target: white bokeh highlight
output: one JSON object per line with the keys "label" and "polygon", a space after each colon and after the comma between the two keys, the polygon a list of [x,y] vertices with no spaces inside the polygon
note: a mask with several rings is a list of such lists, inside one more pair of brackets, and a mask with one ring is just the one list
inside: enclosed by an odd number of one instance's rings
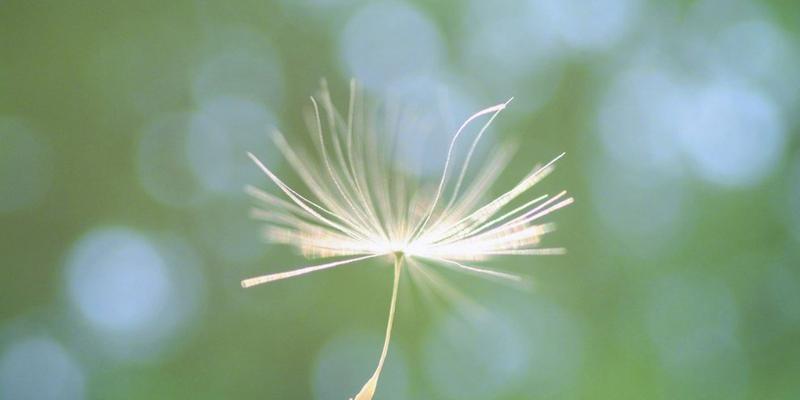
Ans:
{"label": "white bokeh highlight", "polygon": [[[607,51],[615,47],[632,32],[641,8],[638,0],[611,1],[607,0],[591,2],[550,0],[522,3],[511,1],[500,1],[490,2],[475,0],[470,2],[461,27],[461,62],[472,81],[476,91],[504,96],[517,96],[519,103],[528,110],[533,110],[547,103],[556,91],[561,80],[565,62],[577,54]],[[518,93],[520,87],[536,89],[525,93]]]}
{"label": "white bokeh highlight", "polygon": [[489,304],[491,312],[497,310],[513,319],[518,324],[528,350],[519,349],[527,354],[528,362],[519,393],[538,398],[559,398],[574,393],[579,381],[585,355],[584,333],[581,322],[575,315],[565,308],[536,294],[532,298],[530,293],[497,290],[499,294],[497,299]]}
{"label": "white bokeh highlight", "polygon": [[123,361],[145,361],[156,357],[196,312],[202,297],[202,279],[197,269],[201,261],[188,244],[180,238],[165,237],[157,241],[141,233],[126,227],[106,227],[93,230],[84,235],[73,247],[66,260],[66,293],[73,308],[84,321],[89,334],[82,339],[92,343],[93,350]]}
{"label": "white bokeh highlight", "polygon": [[[545,16],[535,3],[529,3],[520,7],[519,3],[506,1],[500,2],[488,2],[475,0],[470,3],[461,26],[460,57],[467,79],[472,85],[475,92],[497,96],[504,99],[513,96],[517,97],[516,104],[528,110],[533,110],[545,104],[555,92],[561,79],[561,66],[564,55],[564,47],[559,45],[553,22]],[[520,87],[536,87],[535,91],[523,93],[518,92]]]}
{"label": "white bokeh highlight", "polygon": [[772,172],[783,156],[784,146],[787,139],[784,124],[778,109],[773,101],[759,91],[740,82],[723,80],[710,83],[699,88],[689,100],[689,109],[684,118],[675,121],[679,127],[680,139],[683,149],[692,161],[696,174],[711,183],[727,187],[749,187],[759,183]]}
{"label": "white bokeh highlight", "polygon": [[[755,187],[771,176],[782,160],[788,138],[787,130],[798,92],[795,88],[800,77],[789,68],[798,57],[796,48],[787,34],[759,4],[746,0],[725,1],[703,0],[692,4],[681,17],[675,9],[663,7],[638,28],[642,30],[624,64],[611,66],[618,73],[598,102],[597,130],[606,153],[620,164],[674,177],[691,175],[704,182],[726,189],[746,189]],[[681,28],[679,32],[673,32],[676,25]]]}
{"label": "white bokeh highlight", "polygon": [[444,58],[444,43],[434,22],[421,11],[407,3],[398,1],[383,1],[367,4],[349,19],[339,38],[340,60],[347,74],[357,79],[370,89],[382,89],[395,80],[409,76],[433,74],[439,70]]}
{"label": "white bokeh highlight", "polygon": [[0,398],[11,400],[80,400],[85,398],[86,386],[85,374],[77,361],[63,346],[48,336],[31,336],[18,339],[4,347],[0,353]]}
{"label": "white bokeh highlight", "polygon": [[234,97],[265,104],[272,108],[279,107],[281,103],[284,84],[281,62],[275,49],[268,39],[268,35],[246,25],[215,26],[211,25],[207,29],[201,50],[204,55],[192,77],[192,92],[195,103],[202,104],[222,96]]}
{"label": "white bokeh highlight", "polygon": [[133,231],[122,228],[117,228],[92,232],[82,238],[71,254],[68,263],[68,287],[70,298],[90,324],[98,330],[111,333],[134,333],[144,330],[158,322],[159,311],[165,307],[171,288],[171,283],[165,262],[154,245],[145,237]]}
{"label": "white bokeh highlight", "polygon": [[765,18],[757,17],[744,19],[728,25],[721,32],[716,46],[719,50],[718,55],[709,61],[715,67],[721,70],[731,70],[761,85],[781,103],[786,110],[796,103],[800,94],[796,89],[800,83],[800,78],[794,68],[800,60],[800,49],[791,39],[788,34],[775,23]]}
{"label": "white bokeh highlight", "polygon": [[703,0],[693,4],[686,13],[687,26],[690,36],[685,38],[685,43],[690,43],[697,49],[692,54],[697,63],[696,68],[729,75],[736,75],[766,91],[786,110],[790,110],[797,105],[800,93],[797,88],[800,83],[800,74],[796,74],[796,66],[800,57],[800,48],[793,40],[791,32],[781,26],[771,9],[760,2],[749,0]]}
{"label": "white bokeh highlight", "polygon": [[678,138],[678,128],[673,123],[688,112],[686,108],[687,90],[674,74],[657,67],[651,62],[633,66],[621,72],[600,100],[596,120],[596,127],[603,149],[614,161],[622,166],[648,171],[671,177],[680,175],[684,169],[681,150]]}
{"label": "white bokeh highlight", "polygon": [[530,341],[508,317],[501,313],[491,313],[472,320],[467,320],[455,315],[450,315],[435,325],[425,341],[423,346],[425,377],[441,399],[490,399],[497,398],[519,387],[527,370],[530,366]]}
{"label": "white bokeh highlight", "polygon": [[646,50],[633,65],[622,70],[599,100],[596,121],[596,129],[605,153],[619,165],[672,178],[682,177],[690,173],[702,180],[724,188],[748,188],[758,184],[771,174],[782,159],[787,137],[784,119],[780,108],[770,96],[758,88],[735,76],[714,74],[704,78],[681,77],[676,68],[664,60],[653,59]]}
{"label": "white bokeh highlight", "polygon": [[205,189],[211,192],[236,197],[243,197],[243,188],[248,184],[259,181],[263,175],[247,156],[247,152],[252,152],[275,168],[274,148],[269,140],[272,131],[276,126],[276,120],[270,111],[261,103],[238,97],[222,96],[208,99],[199,105],[197,110],[192,115],[185,149],[189,164],[197,179]]}
{"label": "white bokeh highlight", "polygon": [[594,51],[605,50],[617,44],[631,29],[633,24],[636,20],[640,9],[640,0],[604,0],[587,2],[579,0],[547,0],[543,1],[530,2],[530,6],[541,21],[549,21],[554,34],[558,39],[572,49],[584,51]]}

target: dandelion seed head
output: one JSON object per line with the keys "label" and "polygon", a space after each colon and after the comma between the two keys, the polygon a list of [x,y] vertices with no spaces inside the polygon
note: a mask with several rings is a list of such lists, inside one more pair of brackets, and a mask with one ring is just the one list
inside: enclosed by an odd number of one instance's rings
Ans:
{"label": "dandelion seed head", "polygon": [[[307,258],[338,258],[334,260],[243,280],[242,287],[249,287],[380,257],[394,259],[394,282],[384,346],[376,370],[354,400],[372,399],[387,352],[394,318],[398,284],[403,264],[418,270],[441,267],[501,280],[521,281],[523,277],[471,264],[502,256],[545,255],[563,254],[564,249],[541,247],[542,237],[555,229],[554,223],[539,222],[549,214],[574,202],[565,191],[524,200],[532,187],[552,172],[563,153],[544,165],[536,166],[515,185],[495,198],[486,198],[511,158],[510,147],[500,147],[479,166],[475,161],[475,150],[494,120],[509,104],[511,100],[480,110],[463,122],[453,135],[443,159],[441,176],[434,182],[421,181],[405,172],[396,157],[397,142],[404,140],[393,123],[402,109],[388,106],[379,113],[376,104],[366,102],[352,81],[346,113],[341,113],[334,105],[324,80],[321,91],[310,99],[311,107],[307,119],[314,148],[311,152],[292,146],[279,131],[273,135],[274,143],[305,187],[301,191],[292,188],[252,154],[247,154],[283,195],[280,197],[249,185],[246,190],[258,203],[250,215],[265,222],[264,234],[269,241],[294,247]],[[433,270],[420,276],[439,281]],[[464,154],[455,154],[464,148]]]}

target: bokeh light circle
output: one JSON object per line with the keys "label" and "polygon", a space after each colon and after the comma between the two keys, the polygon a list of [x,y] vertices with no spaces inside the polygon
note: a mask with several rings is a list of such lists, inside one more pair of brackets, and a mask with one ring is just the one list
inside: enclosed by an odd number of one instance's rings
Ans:
{"label": "bokeh light circle", "polygon": [[800,82],[800,76],[795,71],[795,67],[800,59],[800,49],[789,31],[775,18],[775,14],[761,3],[749,0],[722,1],[718,0],[703,0],[695,3],[687,10],[685,36],[680,46],[690,50],[690,57],[693,71],[702,71],[711,75],[734,76],[765,92],[786,112],[795,108],[800,97],[800,92],[796,88]]}
{"label": "bokeh light circle", "polygon": [[[476,92],[497,96],[503,100],[516,95],[516,105],[530,111],[546,103],[555,92],[561,80],[564,49],[559,45],[553,23],[536,7],[540,4],[532,2],[522,6],[514,2],[488,2],[477,0],[470,2],[461,29],[464,38],[460,40],[460,58],[468,79]],[[536,88],[520,94],[520,88]]]}
{"label": "bokeh light circle", "polygon": [[678,176],[684,170],[677,129],[673,122],[680,119],[686,112],[686,87],[671,73],[648,63],[643,63],[626,69],[616,78],[599,103],[596,126],[604,150],[619,165],[669,176]]}
{"label": "bokeh light circle", "polygon": [[678,178],[689,172],[708,182],[725,187],[748,187],[759,183],[772,172],[782,158],[787,137],[785,124],[780,108],[773,98],[758,88],[733,75],[716,73],[704,78],[680,78],[676,71],[659,65],[665,63],[645,57],[623,70],[598,103],[597,130],[605,151],[618,164],[668,177]]}
{"label": "bokeh light circle", "polygon": [[430,384],[443,399],[480,399],[495,398],[519,385],[526,371],[530,366],[530,345],[528,340],[509,318],[499,313],[492,313],[470,320],[451,315],[438,323],[429,334],[424,345],[424,367]]}
{"label": "bokeh light circle", "polygon": [[631,28],[640,7],[639,0],[605,0],[588,2],[577,0],[547,0],[530,3],[530,7],[535,8],[540,19],[550,21],[550,25],[558,39],[568,46],[577,50],[604,50],[618,43]]}
{"label": "bokeh light circle", "polygon": [[154,245],[144,236],[134,231],[123,228],[108,228],[103,230],[90,232],[77,243],[68,260],[68,288],[70,298],[90,324],[98,330],[106,332],[134,333],[158,322],[159,311],[166,305],[171,285],[165,262]]}
{"label": "bokeh light circle", "polygon": [[415,75],[432,74],[439,70],[444,54],[444,45],[436,25],[424,14],[407,3],[396,1],[383,1],[366,5],[350,18],[340,37],[340,57],[347,73],[360,81],[366,86],[373,89],[381,89],[396,79]]}
{"label": "bokeh light circle", "polygon": [[92,344],[92,350],[122,361],[147,361],[160,355],[166,344],[196,313],[202,301],[203,281],[198,269],[202,261],[186,241],[169,235],[159,236],[158,240],[126,227],[104,227],[87,232],[73,247],[66,261],[66,293],[71,304],[85,323],[88,339]]}
{"label": "bokeh light circle", "polygon": [[271,132],[276,126],[276,121],[271,112],[260,103],[237,97],[222,96],[210,99],[201,104],[191,117],[190,127],[185,149],[191,169],[204,188],[212,192],[242,198],[245,185],[258,182],[264,175],[247,156],[247,152],[254,153],[271,166],[275,167],[274,147],[269,142]]}
{"label": "bokeh light circle", "polygon": [[573,392],[579,381],[585,355],[584,332],[578,317],[562,306],[545,298],[540,294],[516,292],[501,289],[496,291],[496,298],[488,304],[489,312],[508,316],[509,320],[514,322],[524,340],[524,348],[519,349],[527,358],[527,369],[522,371],[518,392],[537,398],[551,398],[564,397]]}
{"label": "bokeh light circle", "polygon": [[71,354],[61,345],[51,338],[44,336],[32,336],[19,339],[9,344],[0,355],[0,399],[19,400],[80,400],[85,398],[86,386],[84,373],[81,367]]}
{"label": "bokeh light circle", "polygon": [[797,58],[797,51],[792,51],[792,44],[786,34],[775,23],[763,18],[750,18],[727,26],[721,32],[719,42],[720,53],[719,62],[749,78],[767,83],[772,89],[779,89],[771,85],[782,83],[784,85],[796,84],[800,78],[786,70]]}
{"label": "bokeh light circle", "polygon": [[778,109],[772,100],[757,90],[735,81],[726,80],[701,87],[694,95],[690,107],[693,111],[683,119],[676,121],[681,124],[679,131],[682,148],[692,159],[695,171],[699,176],[712,183],[724,186],[741,187],[751,186],[758,183],[773,170],[781,159],[786,136],[784,124]]}
{"label": "bokeh light circle", "polygon": [[192,77],[192,92],[195,103],[202,104],[220,97],[233,97],[266,104],[273,108],[280,107],[284,85],[283,78],[283,69],[277,52],[269,41],[268,36],[247,25],[227,25],[225,26],[210,26],[200,50],[204,55]]}

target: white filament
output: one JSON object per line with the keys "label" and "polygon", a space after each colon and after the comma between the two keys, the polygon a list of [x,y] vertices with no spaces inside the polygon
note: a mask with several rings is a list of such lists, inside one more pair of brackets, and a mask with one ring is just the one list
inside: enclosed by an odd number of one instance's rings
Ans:
{"label": "white filament", "polygon": [[[377,132],[380,125],[358,97],[355,83],[351,81],[348,111],[345,118],[338,113],[323,81],[320,104],[311,97],[313,114],[308,117],[311,130],[322,164],[293,148],[279,132],[275,134],[275,143],[310,194],[304,195],[291,188],[252,154],[247,154],[289,200],[284,200],[250,186],[246,191],[267,209],[254,209],[251,214],[267,223],[265,234],[269,240],[294,246],[306,257],[348,257],[339,260],[246,279],[241,282],[243,287],[250,287],[388,255],[395,257],[394,281],[384,344],[376,369],[354,400],[368,400],[373,397],[388,351],[395,313],[399,280],[404,262],[409,263],[415,274],[455,298],[459,297],[453,288],[414,258],[424,259],[465,272],[516,282],[524,280],[520,276],[466,264],[499,256],[546,255],[564,254],[564,248],[540,248],[541,237],[555,229],[552,223],[537,223],[539,219],[573,202],[563,191],[552,197],[543,195],[518,205],[511,204],[550,173],[563,153],[543,166],[535,168],[515,186],[501,195],[479,206],[507,163],[510,154],[505,148],[475,173],[476,177],[462,190],[477,144],[492,122],[510,101],[481,110],[469,117],[458,129],[450,141],[440,179],[434,187],[413,180],[383,158]],[[473,140],[454,183],[448,177],[453,163],[456,143],[471,123],[486,115],[490,115]],[[320,107],[325,111],[329,140],[323,125]],[[447,195],[445,207],[438,206]]]}

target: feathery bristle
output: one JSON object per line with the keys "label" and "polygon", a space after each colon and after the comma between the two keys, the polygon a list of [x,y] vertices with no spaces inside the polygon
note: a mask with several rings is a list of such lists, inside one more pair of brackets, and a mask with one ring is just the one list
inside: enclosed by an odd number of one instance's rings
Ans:
{"label": "feathery bristle", "polygon": [[[542,195],[509,210],[511,204],[549,174],[563,153],[544,165],[536,167],[515,186],[494,199],[484,200],[484,195],[494,184],[510,158],[509,148],[502,148],[469,180],[467,174],[478,143],[499,113],[506,108],[511,100],[479,111],[468,118],[453,135],[446,154],[441,175],[432,186],[414,180],[390,160],[383,158],[386,143],[400,139],[380,136],[376,114],[368,109],[360,99],[355,82],[351,82],[349,104],[346,116],[342,116],[334,106],[324,80],[319,98],[311,97],[312,111],[308,118],[318,162],[310,155],[294,149],[278,131],[274,136],[274,143],[307,189],[305,195],[290,187],[253,155],[247,154],[287,198],[281,199],[249,185],[245,190],[266,208],[252,210],[251,215],[267,224],[265,234],[268,240],[293,246],[308,258],[348,257],[340,260],[307,266],[243,280],[242,287],[249,287],[332,268],[386,255],[395,257],[394,283],[384,346],[377,368],[355,399],[362,400],[372,399],[387,352],[395,310],[398,284],[405,259],[410,268],[422,270],[433,264],[487,277],[520,282],[521,276],[466,264],[500,256],[541,255],[564,254],[564,249],[539,247],[542,236],[556,229],[553,223],[537,223],[541,218],[572,203],[573,199],[562,192],[552,197]],[[485,120],[470,144],[460,167],[455,153],[460,140],[470,126],[481,119]],[[435,283],[438,275],[428,273],[421,276]]]}

